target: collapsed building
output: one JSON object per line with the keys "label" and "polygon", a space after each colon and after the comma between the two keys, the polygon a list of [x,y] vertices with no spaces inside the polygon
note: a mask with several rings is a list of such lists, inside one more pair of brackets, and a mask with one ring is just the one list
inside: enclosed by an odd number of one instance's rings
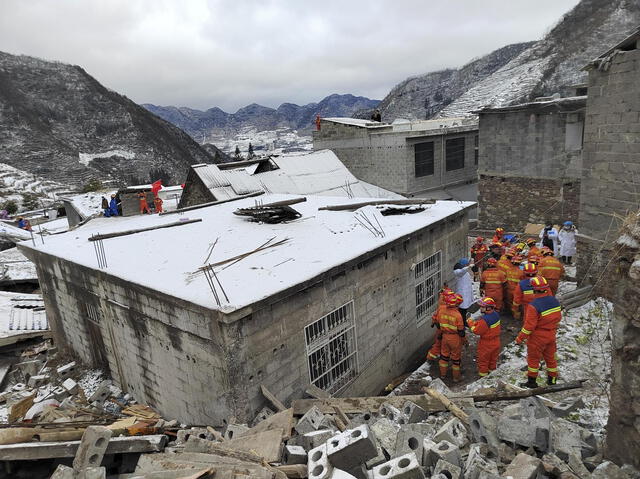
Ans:
{"label": "collapsed building", "polygon": [[543,97],[533,102],[502,107],[486,108],[479,111],[479,148],[478,183],[479,223],[481,228],[491,229],[500,224],[509,230],[523,231],[527,223],[543,224],[549,221],[559,225],[566,220],[577,221],[578,216],[582,165],[582,151],[586,96],[575,96],[566,98]]}
{"label": "collapsed building", "polygon": [[478,150],[478,124],[476,120],[463,118],[417,121],[397,120],[390,124],[350,118],[322,118],[320,124],[320,129],[313,132],[314,150],[328,149],[333,151],[351,172],[359,179],[406,196],[422,196],[436,198],[475,199],[476,187],[469,188],[468,184],[475,184],[477,180]]}
{"label": "collapsed building", "polygon": [[469,210],[474,203],[440,201],[428,204],[391,204],[416,200],[379,200],[362,204],[362,200],[330,197],[293,198],[286,195],[266,195],[259,198],[244,198],[172,214],[95,219],[68,233],[52,236],[43,244],[21,243],[20,250],[36,264],[49,321],[57,345],[89,365],[105,369],[123,391],[153,406],[167,416],[199,424],[220,424],[228,417],[249,421],[263,404],[261,385],[277,392],[282,401],[297,397],[311,384],[335,395],[365,395],[379,392],[393,378],[404,372],[432,338],[429,317],[435,308],[439,287],[451,277],[453,264],[465,254]]}

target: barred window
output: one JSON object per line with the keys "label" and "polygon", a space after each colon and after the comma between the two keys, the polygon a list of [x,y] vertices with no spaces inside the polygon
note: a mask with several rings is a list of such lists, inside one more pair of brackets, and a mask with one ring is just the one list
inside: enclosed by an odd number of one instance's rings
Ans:
{"label": "barred window", "polygon": [[417,264],[414,269],[416,306],[416,319],[418,326],[422,325],[426,319],[436,310],[438,298],[438,293],[441,286],[441,252],[439,251]]}
{"label": "barred window", "polygon": [[320,388],[334,394],[356,377],[358,371],[357,358],[357,349],[353,300],[305,327],[305,338],[309,371],[311,383]]}
{"label": "barred window", "polygon": [[415,166],[415,177],[420,177],[432,175],[434,174],[434,142],[425,142],[425,143],[414,144]]}
{"label": "barred window", "polygon": [[477,166],[479,163],[479,135],[475,135],[474,140],[474,164]]}
{"label": "barred window", "polygon": [[446,170],[450,171],[464,168],[465,152],[465,137],[457,138],[446,140],[445,150],[446,148]]}
{"label": "barred window", "polygon": [[87,318],[95,323],[100,323],[100,313],[98,308],[94,305],[90,303],[85,303],[86,312],[87,314]]}

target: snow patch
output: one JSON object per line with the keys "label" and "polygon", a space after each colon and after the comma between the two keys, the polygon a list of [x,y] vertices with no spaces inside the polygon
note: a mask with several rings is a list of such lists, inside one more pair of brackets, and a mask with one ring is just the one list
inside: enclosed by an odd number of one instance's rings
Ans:
{"label": "snow patch", "polygon": [[121,157],[126,159],[131,160],[135,158],[135,153],[129,151],[115,149],[100,153],[79,153],[79,162],[84,165],[88,167],[89,162],[97,158],[109,158],[115,156]]}

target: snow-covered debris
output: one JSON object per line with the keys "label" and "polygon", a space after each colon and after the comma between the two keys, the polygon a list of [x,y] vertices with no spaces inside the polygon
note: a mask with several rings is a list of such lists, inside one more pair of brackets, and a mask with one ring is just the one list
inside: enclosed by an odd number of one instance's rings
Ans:
{"label": "snow-covered debris", "polygon": [[43,302],[41,294],[29,294],[0,291],[0,338],[6,338],[32,331],[43,331],[49,329]]}
{"label": "snow-covered debris", "polygon": [[0,281],[33,281],[37,280],[36,266],[14,247],[0,252]]}

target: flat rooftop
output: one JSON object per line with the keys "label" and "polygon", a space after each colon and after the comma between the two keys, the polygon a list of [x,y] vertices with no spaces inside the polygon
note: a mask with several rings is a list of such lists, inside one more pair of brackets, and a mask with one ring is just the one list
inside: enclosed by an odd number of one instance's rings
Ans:
{"label": "flat rooftop", "polygon": [[478,130],[478,122],[476,118],[461,117],[457,118],[447,118],[428,120],[415,120],[397,119],[390,123],[382,123],[359,119],[334,117],[332,118],[322,118],[322,120],[345,125],[367,129],[373,134],[382,134],[401,133],[417,136],[430,136]]}
{"label": "flat rooftop", "polygon": [[[139,215],[130,217],[96,218],[70,232],[47,237],[44,245],[22,242],[19,247],[29,256],[30,250],[40,251],[92,269],[99,269],[94,244],[89,238],[93,235],[147,228],[198,219],[202,221],[105,239],[103,243],[108,266],[102,272],[214,310],[230,313],[293,287],[347,262],[472,206],[473,202],[441,201],[428,205],[420,213],[389,216],[381,216],[379,206],[365,206],[355,211],[328,211],[318,209],[325,206],[361,203],[372,198],[307,197],[307,201],[291,206],[303,216],[290,222],[273,224],[251,222],[247,217],[232,214],[235,210],[301,197],[296,195],[261,195],[179,213],[164,215]],[[277,243],[283,240],[287,241],[247,256],[234,263],[226,263],[214,269],[229,299],[218,306],[201,267],[225,261],[252,251],[264,245]],[[385,233],[384,237],[377,236],[361,225],[355,215],[362,211],[374,224],[379,223]]]}

